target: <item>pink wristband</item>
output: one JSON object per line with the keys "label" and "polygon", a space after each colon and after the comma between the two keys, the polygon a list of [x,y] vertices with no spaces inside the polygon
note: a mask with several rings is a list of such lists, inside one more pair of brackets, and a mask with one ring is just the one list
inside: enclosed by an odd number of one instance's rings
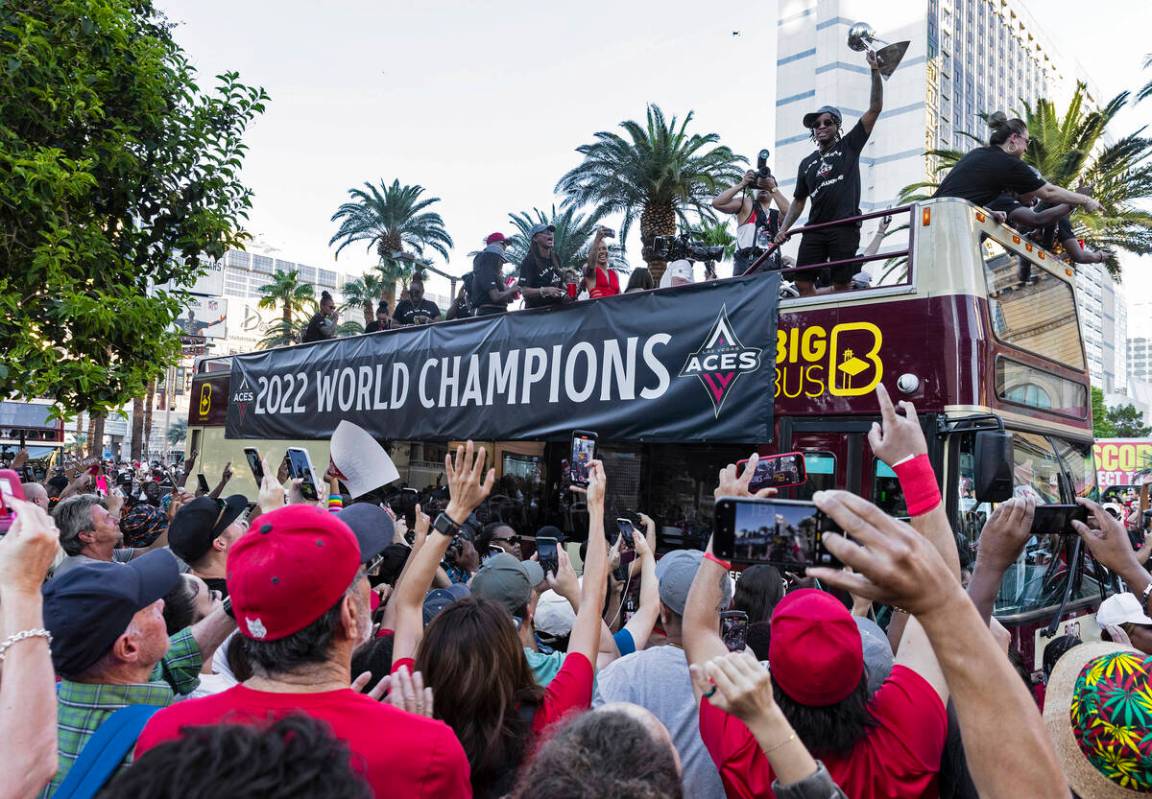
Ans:
{"label": "pink wristband", "polygon": [[893,469],[899,480],[909,515],[913,517],[923,515],[936,508],[941,502],[940,490],[927,454],[922,454],[898,464]]}

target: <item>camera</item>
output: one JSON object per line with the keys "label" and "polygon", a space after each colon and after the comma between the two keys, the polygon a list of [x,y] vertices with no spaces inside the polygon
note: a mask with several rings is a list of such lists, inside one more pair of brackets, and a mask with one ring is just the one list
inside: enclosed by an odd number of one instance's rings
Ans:
{"label": "camera", "polygon": [[711,246],[692,241],[688,233],[684,233],[677,236],[655,236],[651,248],[654,259],[665,261],[685,260],[694,261],[722,261],[724,246]]}
{"label": "camera", "polygon": [[757,166],[757,174],[759,179],[763,179],[769,177],[771,173],[767,163],[770,154],[768,149],[763,149],[758,153]]}

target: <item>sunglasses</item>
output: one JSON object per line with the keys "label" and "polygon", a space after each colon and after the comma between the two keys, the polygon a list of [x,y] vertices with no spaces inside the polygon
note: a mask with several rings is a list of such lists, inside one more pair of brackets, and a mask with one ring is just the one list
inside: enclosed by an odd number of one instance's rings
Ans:
{"label": "sunglasses", "polygon": [[493,538],[491,543],[506,543],[514,545],[519,545],[523,539],[519,536],[510,536],[512,537]]}
{"label": "sunglasses", "polygon": [[839,123],[834,119],[829,119],[827,120],[818,120],[813,124],[812,129],[818,129],[826,127],[836,127]]}

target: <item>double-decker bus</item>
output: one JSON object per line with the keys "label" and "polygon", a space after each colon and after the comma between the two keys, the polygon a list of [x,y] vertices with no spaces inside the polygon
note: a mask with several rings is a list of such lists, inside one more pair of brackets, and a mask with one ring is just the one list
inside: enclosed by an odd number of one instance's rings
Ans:
{"label": "double-decker bus", "polygon": [[33,470],[33,474],[40,475],[54,463],[60,463],[64,444],[65,432],[63,420],[50,417],[52,403],[47,400],[26,400],[11,399],[0,401],[0,462],[10,463],[22,447],[28,450],[27,467]]}
{"label": "double-decker bus", "polygon": [[[967,201],[945,198],[907,206],[907,244],[876,256],[879,277],[871,288],[780,300],[777,319],[775,365],[774,411],[771,440],[733,444],[600,442],[599,451],[610,477],[608,514],[640,510],[656,519],[662,545],[701,545],[712,526],[713,490],[719,469],[756,449],[762,453],[803,451],[807,466],[807,484],[782,493],[800,500],[823,488],[840,488],[858,493],[898,516],[905,512],[896,476],[871,453],[865,434],[879,415],[874,390],[882,381],[893,398],[915,402],[965,566],[971,565],[980,531],[995,505],[983,488],[990,470],[1000,472],[999,497],[1030,492],[1042,502],[1066,502],[1095,493],[1088,371],[1078,323],[1072,269]],[[994,612],[1013,631],[1023,654],[1038,666],[1048,625],[1088,625],[1101,597],[1100,580],[1068,537],[1035,538],[1006,576]],[[582,526],[580,504],[569,504],[560,490],[568,439],[522,436],[519,441],[485,441],[497,473],[501,515],[529,537],[543,523],[554,523],[579,538]],[[308,447],[319,470],[328,462],[327,441],[270,442],[226,438],[230,359],[205,359],[194,378],[188,440],[206,472],[218,472],[226,462],[243,463],[242,448]],[[392,441],[388,445],[404,480],[417,490],[435,483],[449,441]],[[1000,443],[999,453],[979,452],[989,440]]]}

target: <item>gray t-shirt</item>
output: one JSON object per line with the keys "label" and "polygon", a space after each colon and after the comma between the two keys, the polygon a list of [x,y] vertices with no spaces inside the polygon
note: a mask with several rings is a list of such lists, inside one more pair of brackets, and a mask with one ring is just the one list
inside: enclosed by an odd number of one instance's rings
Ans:
{"label": "gray t-shirt", "polygon": [[725,793],[719,773],[700,736],[698,706],[693,694],[690,673],[684,651],[678,647],[667,645],[654,647],[622,657],[598,672],[599,697],[594,697],[594,706],[612,702],[630,702],[648,709],[667,727],[682,762],[684,796],[724,799]]}
{"label": "gray t-shirt", "polygon": [[[78,566],[90,563],[101,563],[108,562],[83,555],[73,555],[65,557],[57,567],[53,570],[53,577],[57,577]],[[131,548],[122,548],[113,550],[113,558],[112,562],[121,563],[125,563],[132,559],[136,555],[136,551]]]}

